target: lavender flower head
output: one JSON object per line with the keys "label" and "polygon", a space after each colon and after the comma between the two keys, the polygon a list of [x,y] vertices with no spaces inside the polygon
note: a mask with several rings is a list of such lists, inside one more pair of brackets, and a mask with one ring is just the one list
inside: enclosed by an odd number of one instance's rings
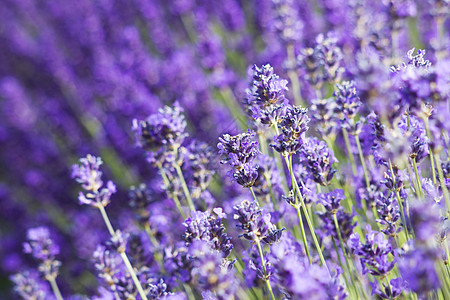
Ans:
{"label": "lavender flower head", "polygon": [[401,222],[401,216],[397,200],[394,192],[388,192],[387,196],[383,195],[381,191],[376,200],[376,205],[379,218],[375,221],[386,227],[380,231],[389,236],[395,237],[402,229]]}
{"label": "lavender flower head", "polygon": [[48,285],[41,281],[37,272],[27,270],[16,274],[11,277],[11,281],[15,284],[14,291],[24,299],[42,300],[49,299],[49,292]]}
{"label": "lavender flower head", "polygon": [[318,195],[318,201],[325,207],[326,211],[332,213],[336,213],[337,211],[341,206],[340,207],[340,202],[345,199],[344,190],[340,189],[336,189],[331,192],[326,194],[322,193]]}
{"label": "lavender flower head", "polygon": [[333,94],[336,100],[336,107],[335,111],[338,117],[344,125],[348,125],[351,120],[353,120],[360,107],[362,104],[358,95],[354,81],[345,81],[340,84],[336,84],[334,93]]}
{"label": "lavender flower head", "polygon": [[383,283],[381,289],[378,282],[370,282],[372,289],[371,295],[377,295],[383,299],[387,299],[390,300],[398,298],[403,292],[407,290],[407,283],[401,278],[394,278],[389,281],[389,286],[387,286]]}
{"label": "lavender flower head", "polygon": [[271,126],[276,126],[281,120],[285,113],[285,104],[287,101],[284,94],[288,89],[287,86],[287,81],[283,79],[279,79],[279,76],[273,73],[273,68],[268,64],[267,64],[260,67],[260,68],[255,65],[253,67],[250,75],[252,79],[251,87],[246,90],[247,98],[247,103],[254,119],[259,121],[264,124]]}
{"label": "lavender flower head", "polygon": [[106,187],[102,187],[104,182],[101,179],[102,173],[99,169],[103,162],[101,158],[89,154],[84,158],[79,159],[80,165],[76,164],[72,166],[72,177],[79,183],[80,183],[87,193],[80,192],[78,197],[80,205],[83,204],[89,205],[95,207],[103,206],[104,208],[110,201],[111,195],[116,192],[116,187],[113,182],[109,181],[107,182]]}
{"label": "lavender flower head", "polygon": [[240,235],[248,240],[256,242],[262,241],[270,245],[278,241],[281,237],[283,229],[277,229],[275,225],[271,221],[271,215],[261,210],[255,202],[251,202],[247,200],[243,200],[240,204],[233,207],[235,211],[234,219],[241,223],[236,225],[244,231],[244,233]]}
{"label": "lavender flower head", "polygon": [[281,154],[286,157],[293,154],[297,153],[303,144],[304,140],[304,133],[309,129],[308,124],[310,120],[306,113],[307,113],[307,109],[296,106],[288,106],[286,112],[286,113],[278,127],[282,133],[275,137],[274,141],[271,145],[275,150]]}
{"label": "lavender flower head", "polygon": [[148,152],[148,161],[155,164],[161,164],[168,159],[172,159],[176,152],[183,142],[188,133],[185,132],[186,122],[183,113],[182,115],[183,109],[179,106],[178,102],[175,102],[173,108],[168,106],[159,109],[158,113],[150,115],[146,120],[133,120],[132,130],[134,131],[138,145]]}
{"label": "lavender flower head", "polygon": [[[370,225],[366,226],[366,242],[361,244],[359,234],[355,233],[352,234],[348,242],[348,246],[356,255],[360,256],[360,260],[363,274],[368,273],[375,276],[383,276],[389,273],[394,267],[397,258],[389,241],[385,239],[383,234],[379,232],[371,230]],[[389,255],[394,255],[394,259],[390,261]]]}
{"label": "lavender flower head", "polygon": [[35,228],[32,228],[27,231],[27,242],[23,243],[24,253],[32,254],[32,256],[40,261],[39,270],[44,276],[47,280],[51,280],[57,277],[59,268],[61,264],[56,258],[60,251],[59,247],[54,243],[50,237],[50,233],[48,228],[44,227],[39,227]]}
{"label": "lavender flower head", "polygon": [[317,139],[318,138],[307,138],[304,143],[300,150],[300,161],[312,175],[315,182],[325,186],[329,184],[337,170],[332,168],[332,163],[338,162],[334,155],[333,151],[329,149],[325,142]]}
{"label": "lavender flower head", "polygon": [[226,235],[224,226],[222,223],[222,219],[226,218],[226,214],[220,208],[213,209],[214,215],[208,211],[204,212],[197,211],[191,213],[191,217],[187,218],[183,224],[186,228],[183,237],[187,246],[196,240],[202,240],[208,242],[213,250],[220,252],[225,258],[229,255],[233,247],[231,242],[231,238]]}
{"label": "lavender flower head", "polygon": [[409,156],[413,159],[415,159],[417,163],[421,162],[429,153],[428,146],[428,139],[425,127],[422,121],[413,115],[409,116],[404,115],[398,125],[398,126],[402,131],[405,136],[408,137],[410,148],[410,152]]}
{"label": "lavender flower head", "polygon": [[191,275],[194,281],[204,292],[202,294],[210,296],[207,299],[221,300],[230,299],[235,293],[238,286],[238,283],[234,274],[234,269],[229,267],[231,266],[223,263],[224,262],[221,254],[211,249],[208,242],[200,240],[195,240],[189,247],[189,253],[193,259]]}
{"label": "lavender flower head", "polygon": [[217,146],[219,150],[219,154],[225,158],[221,162],[222,164],[229,163],[233,168],[230,174],[232,178],[234,178],[237,183],[245,187],[252,187],[258,176],[258,167],[253,164],[254,160],[259,153],[258,142],[253,140],[255,133],[252,131],[248,130],[247,133],[243,133],[235,136],[231,136],[226,134],[219,138],[219,142]]}

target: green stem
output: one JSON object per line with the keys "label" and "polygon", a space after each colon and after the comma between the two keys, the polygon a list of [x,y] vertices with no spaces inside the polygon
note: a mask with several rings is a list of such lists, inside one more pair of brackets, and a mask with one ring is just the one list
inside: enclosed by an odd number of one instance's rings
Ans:
{"label": "green stem", "polygon": [[174,163],[173,165],[177,172],[177,174],[181,182],[183,191],[187,200],[188,204],[189,207],[191,211],[195,211],[195,207],[193,202],[188,188],[182,171],[180,167],[177,163]]}
{"label": "green stem", "polygon": [[305,232],[302,218],[299,206],[298,205],[294,205],[295,209],[296,209],[300,227],[302,236],[302,239],[305,247],[305,251],[308,257],[309,263],[311,266],[312,264],[312,260],[310,254]]}
{"label": "green stem", "polygon": [[[357,296],[358,294],[356,288],[355,281],[353,277],[353,273],[348,260],[348,256],[346,251],[345,246],[340,230],[336,214],[334,212],[333,217],[334,223],[338,236],[341,248],[343,252],[346,263],[347,268],[354,288],[356,293]],[[339,253],[336,254],[339,256]]]}
{"label": "green stem", "polygon": [[57,300],[63,300],[63,298],[58,286],[56,282],[56,279],[52,277],[53,278],[49,278],[48,280],[51,286],[53,292]]}
{"label": "green stem", "polygon": [[220,95],[221,95],[225,105],[228,109],[231,114],[237,121],[239,126],[242,130],[246,130],[247,126],[246,120],[245,118],[245,114],[239,104],[239,103],[233,93],[228,86],[227,87],[220,89],[219,90]]}
{"label": "green stem", "polygon": [[323,266],[327,269],[328,273],[331,277],[328,267],[325,260],[320,246],[316,236],[315,231],[305,205],[304,200],[299,187],[296,179],[293,173],[293,170],[292,165],[287,157],[285,157],[285,160],[288,167],[290,174],[292,180],[293,178],[294,185],[293,189],[296,189],[301,206],[311,233],[316,249],[318,253]]}
{"label": "green stem", "polygon": [[440,159],[439,154],[436,154],[435,157],[436,161],[436,165],[438,172],[440,182],[443,193],[447,208],[447,214],[449,214],[450,212],[450,204],[448,192],[445,181],[442,168]]}
{"label": "green stem", "polygon": [[[332,236],[332,242],[335,250],[337,254],[338,261],[343,271],[345,270],[344,263],[343,265],[342,260],[334,238]],[[347,287],[347,289],[350,293],[350,285],[348,281],[347,276],[346,277],[344,272],[343,277]],[[357,296],[359,294],[356,292],[355,296]],[[353,299],[351,296],[350,299]],[[354,291],[355,293],[355,289],[353,289]]]}
{"label": "green stem", "polygon": [[[434,155],[431,146],[428,146],[429,150],[430,161],[431,165],[432,173],[432,178],[434,185],[434,186],[438,187],[438,183],[437,183],[435,167],[434,162]],[[425,125],[427,136],[430,142],[431,140],[432,142],[432,136],[429,128],[429,124],[428,117],[424,117],[423,120]]]}
{"label": "green stem", "polygon": [[420,180],[418,169],[415,157],[413,159],[412,157],[413,166],[417,183],[417,184],[419,191],[421,197],[425,196],[424,195],[423,189]]}
{"label": "green stem", "polygon": [[351,150],[350,142],[347,130],[344,128],[342,128],[342,130],[348,155],[350,162],[351,162],[353,175],[357,175],[357,169],[352,151]]}
{"label": "green stem", "polygon": [[[184,221],[186,218],[186,217],[185,213],[184,213],[180,202],[177,195],[174,193],[171,194],[172,198],[175,204],[183,219]],[[163,179],[163,181],[167,189],[171,188],[170,187],[170,182],[167,176],[161,166],[159,166],[160,173]]]}
{"label": "green stem", "polygon": [[368,177],[368,173],[365,161],[363,154],[362,149],[360,142],[359,135],[355,135],[355,139],[357,146],[361,163],[363,168],[365,181],[367,188],[371,187],[370,186],[370,181]]}
{"label": "green stem", "polygon": [[[145,293],[141,285],[131,264],[125,252],[120,252],[120,255],[126,266],[128,271],[129,272],[136,287],[142,299],[143,300],[147,300],[146,294]],[[115,237],[115,232],[113,228],[105,210],[104,206],[100,205],[98,207],[110,234],[113,237]]]}
{"label": "green stem", "polygon": [[267,269],[266,269],[264,257],[261,245],[259,240],[256,240],[255,242],[257,246],[264,274],[264,279],[268,290],[271,296],[271,300],[275,300],[275,297],[273,293],[269,279],[268,277],[267,279]]}
{"label": "green stem", "polygon": [[139,294],[143,300],[147,300],[147,298],[145,292],[142,287],[132,266],[125,252],[120,252],[120,255],[126,266],[131,276],[133,281],[137,288]]}
{"label": "green stem", "polygon": [[251,192],[253,198],[258,205],[260,208],[261,206],[259,202],[255,193],[254,192],[253,188],[251,187],[249,187],[249,189]]}

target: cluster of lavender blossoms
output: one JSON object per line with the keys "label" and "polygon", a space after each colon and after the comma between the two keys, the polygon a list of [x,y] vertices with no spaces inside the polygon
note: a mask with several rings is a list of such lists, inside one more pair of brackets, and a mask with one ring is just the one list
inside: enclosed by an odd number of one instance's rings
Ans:
{"label": "cluster of lavender blossoms", "polygon": [[450,83],[450,2],[439,0],[415,1],[257,0],[241,1],[163,0],[65,1],[6,1],[0,8],[0,168],[0,275],[0,299],[220,300],[299,299],[323,300],[396,299],[450,299]]}

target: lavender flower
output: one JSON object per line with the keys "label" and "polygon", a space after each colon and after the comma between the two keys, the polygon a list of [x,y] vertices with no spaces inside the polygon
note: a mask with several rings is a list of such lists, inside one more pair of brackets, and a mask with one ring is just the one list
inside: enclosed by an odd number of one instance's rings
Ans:
{"label": "lavender flower", "polygon": [[103,187],[103,182],[101,179],[102,173],[99,168],[103,163],[101,158],[89,154],[84,158],[80,158],[80,165],[76,164],[72,166],[72,178],[75,178],[78,183],[80,183],[87,193],[85,194],[80,192],[78,197],[80,204],[84,204],[96,207],[102,206],[104,207],[109,204],[111,195],[116,192],[116,186],[110,181],[107,182],[106,187]]}
{"label": "lavender flower", "polygon": [[179,106],[178,102],[175,102],[173,108],[168,106],[161,109],[157,113],[150,116],[145,120],[137,121],[139,120],[134,119],[132,128],[135,134],[138,145],[148,152],[148,158],[149,162],[158,165],[162,164],[165,160],[172,160],[176,156],[176,152],[183,142],[188,133],[185,132],[186,122],[183,113],[182,115],[183,109]]}
{"label": "lavender flower", "polygon": [[300,161],[312,175],[315,182],[325,186],[329,184],[335,174],[336,170],[332,168],[332,163],[338,162],[334,155],[333,151],[329,149],[324,141],[321,141],[315,138],[309,138],[305,140],[305,141],[300,151]]}
{"label": "lavender flower", "polygon": [[256,134],[248,129],[247,133],[243,133],[235,136],[231,136],[226,134],[221,137],[218,144],[219,152],[225,158],[220,162],[223,164],[228,163],[232,166],[233,170],[231,173],[232,178],[236,179],[236,182],[245,187],[252,187],[258,176],[258,166],[253,165],[253,161],[259,153],[258,146],[258,142],[252,140]]}
{"label": "lavender flower", "polygon": [[[383,234],[379,232],[371,230],[370,225],[366,226],[366,241],[363,245],[360,240],[359,234],[354,233],[349,237],[348,245],[352,252],[360,257],[360,260],[363,274],[368,273],[375,276],[383,276],[389,273],[393,269],[397,259],[395,254],[389,241],[385,239]],[[394,254],[394,259],[390,261],[389,256]]]}
{"label": "lavender flower", "polygon": [[302,108],[297,106],[289,106],[286,111],[286,114],[283,118],[281,122],[278,126],[282,133],[275,137],[274,142],[271,146],[278,152],[286,157],[290,155],[295,154],[300,149],[303,144],[304,140],[304,134],[308,129],[308,124],[310,120],[308,116],[306,115],[307,109]]}
{"label": "lavender flower", "polygon": [[338,116],[342,123],[344,127],[349,126],[359,109],[362,104],[358,95],[354,81],[345,81],[340,84],[336,84],[334,93],[333,94],[336,100],[336,107],[335,112]]}
{"label": "lavender flower", "polygon": [[50,238],[50,233],[48,228],[44,227],[38,227],[36,228],[32,228],[27,231],[27,242],[24,243],[24,253],[29,253],[35,258],[40,261],[39,270],[47,280],[54,280],[58,275],[59,268],[62,263],[55,258],[59,253],[59,248]]}
{"label": "lavender flower", "polygon": [[221,221],[226,217],[221,208],[214,208],[214,215],[207,211],[203,212],[198,211],[191,213],[191,217],[185,220],[183,224],[186,228],[183,238],[188,246],[196,240],[202,240],[208,242],[213,250],[220,252],[224,257],[228,257],[233,247],[231,242],[231,238],[226,235],[224,226]]}
{"label": "lavender flower", "polygon": [[376,201],[376,205],[378,214],[380,218],[375,221],[386,227],[380,231],[389,236],[395,237],[402,229],[401,222],[398,222],[401,220],[401,216],[397,200],[394,192],[389,192],[385,197],[381,192]]}
{"label": "lavender flower", "polygon": [[284,44],[296,44],[301,38],[304,25],[300,18],[292,0],[272,0],[274,12],[274,18],[273,23],[274,27],[278,34],[278,36]]}
{"label": "lavender flower", "polygon": [[221,300],[228,299],[235,294],[238,284],[234,275],[234,269],[228,267],[223,265],[222,255],[217,252],[211,250],[210,246],[206,241],[196,240],[189,246],[189,254],[196,258],[192,262],[193,266],[191,274],[196,284],[204,291],[211,291],[215,296],[213,299]]}
{"label": "lavender flower", "polygon": [[262,241],[270,245],[278,241],[281,237],[283,229],[277,229],[275,225],[270,222],[271,215],[262,211],[255,202],[251,202],[247,200],[243,200],[240,204],[233,207],[235,211],[234,219],[241,223],[236,225],[244,231],[244,233],[240,235],[249,240],[258,242]]}
{"label": "lavender flower", "polygon": [[318,125],[318,129],[323,138],[324,137],[329,136],[335,133],[337,124],[335,115],[336,103],[333,98],[327,98],[323,99],[316,99],[312,100],[312,104],[310,108],[311,117]]}
{"label": "lavender flower", "polygon": [[372,295],[376,295],[375,294],[379,296],[383,299],[389,299],[389,300],[398,298],[403,292],[407,290],[407,285],[405,281],[401,278],[394,278],[389,281],[389,286],[387,286],[383,283],[381,289],[377,282],[370,282],[370,284],[372,288]]}
{"label": "lavender flower", "polygon": [[35,272],[27,270],[16,274],[11,277],[11,281],[15,284],[14,289],[17,294],[24,299],[28,299],[41,300],[48,299],[49,295],[49,290],[47,284],[45,284],[39,279],[39,275]]}

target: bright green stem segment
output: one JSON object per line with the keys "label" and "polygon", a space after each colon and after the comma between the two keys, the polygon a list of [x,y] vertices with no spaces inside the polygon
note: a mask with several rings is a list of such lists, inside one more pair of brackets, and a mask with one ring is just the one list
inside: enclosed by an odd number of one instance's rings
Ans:
{"label": "bright green stem segment", "polygon": [[423,189],[422,186],[419,175],[416,159],[414,158],[412,158],[413,165],[416,179],[417,183],[418,190],[420,194],[420,197],[423,197],[424,195]]}
{"label": "bright green stem segment", "polygon": [[354,157],[352,152],[351,149],[350,142],[347,130],[344,128],[342,128],[343,136],[344,136],[345,144],[347,149],[348,155],[350,162],[351,162],[353,175],[357,175],[357,170]]}
{"label": "bright green stem segment", "polygon": [[447,208],[447,214],[450,214],[450,204],[448,192],[445,181],[441,164],[440,158],[438,152],[435,156],[436,162],[436,166],[438,171],[439,179],[443,193]]}
{"label": "bright green stem segment", "polygon": [[[131,264],[125,252],[120,252],[120,255],[127,269],[130,274],[139,294],[143,300],[148,300],[144,291],[141,285]],[[115,236],[115,232],[108,217],[104,207],[100,204],[98,207],[105,223],[111,236],[113,237]]]}
{"label": "bright green stem segment", "polygon": [[252,187],[249,187],[249,189],[251,192],[253,198],[260,208],[261,206]]}
{"label": "bright green stem segment", "polygon": [[[171,195],[174,202],[183,219],[186,219],[186,215],[184,213],[180,202],[176,194],[172,193],[174,194]],[[160,168],[159,166],[160,173],[163,179],[164,185],[165,183],[166,188],[169,188],[170,186],[170,182],[161,166]]]}
{"label": "bright green stem segment", "polygon": [[183,190],[184,193],[188,203],[188,205],[191,211],[195,211],[195,207],[194,205],[188,188],[180,166],[176,163],[173,164],[173,165],[177,172],[177,174],[181,182]]}
{"label": "bright green stem segment", "polygon": [[[358,293],[356,289],[355,281],[354,279],[352,270],[349,263],[348,258],[347,252],[345,248],[345,246],[341,233],[338,222],[336,214],[334,212],[333,217],[333,218],[335,226],[338,236],[341,248],[343,252],[346,263],[347,268],[350,276],[353,287],[355,291],[356,295],[358,295]],[[337,254],[339,258],[339,253],[337,253]]]}
{"label": "bright green stem segment", "polygon": [[294,187],[294,188],[297,192],[299,200],[300,198],[300,203],[313,239],[316,249],[318,253],[323,266],[327,269],[328,273],[331,277],[328,267],[325,260],[315,233],[314,227],[312,223],[305,205],[303,197],[300,190],[296,179],[293,173],[293,170],[291,161],[292,160],[285,156],[285,160],[288,167],[290,174],[292,180],[293,177]]}
{"label": "bright green stem segment", "polygon": [[305,232],[302,218],[299,205],[296,205],[294,206],[297,212],[298,218],[302,236],[302,239],[305,246],[305,251],[308,257],[308,259],[311,266],[312,264],[312,260],[310,254],[309,249],[306,238],[306,234]]}
{"label": "bright green stem segment", "polygon": [[271,300],[275,300],[275,296],[274,296],[272,288],[270,282],[268,277],[267,279],[267,269],[266,269],[264,257],[261,245],[259,240],[256,240],[255,242],[257,246],[264,274],[265,278],[264,279],[268,290],[271,296]]}
{"label": "bright green stem segment", "polygon": [[[433,182],[436,187],[438,186],[436,178],[436,174],[434,162],[434,155],[431,146],[429,146],[429,154],[431,166],[432,174],[432,178]],[[423,120],[425,125],[427,136],[430,142],[432,140],[432,136],[429,128],[429,124],[428,117],[424,117]]]}
{"label": "bright green stem segment", "polygon": [[51,286],[53,292],[57,300],[63,300],[63,298],[58,286],[56,282],[56,279],[52,277],[53,278],[49,278],[48,280]]}

